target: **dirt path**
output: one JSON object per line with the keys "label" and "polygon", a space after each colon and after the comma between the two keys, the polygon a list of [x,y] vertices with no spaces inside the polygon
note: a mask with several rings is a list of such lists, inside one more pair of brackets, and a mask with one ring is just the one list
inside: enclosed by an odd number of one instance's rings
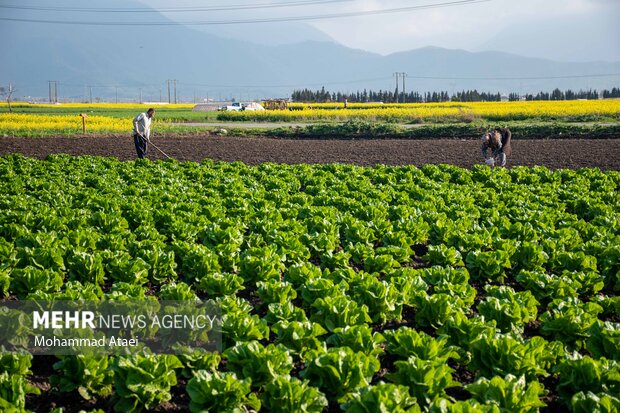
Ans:
{"label": "dirt path", "polygon": [[[418,166],[427,163],[444,163],[467,167],[482,162],[478,140],[466,140],[301,140],[236,137],[194,137],[181,137],[158,138],[155,142],[162,150],[172,157],[182,161],[200,161],[206,158],[224,161],[242,161],[249,164],[256,164],[264,162],[289,163],[350,163],[361,165],[385,164],[390,165],[412,164]],[[608,140],[523,140],[513,141],[513,154],[508,160],[508,165],[542,165],[552,168],[567,168],[598,167],[605,170],[620,170],[620,139]],[[52,138],[0,138],[0,154],[18,153],[37,158],[43,158],[52,153],[64,153],[74,155],[112,156],[124,160],[135,159],[136,155],[132,139],[126,136],[106,136],[108,137]],[[150,147],[149,159],[162,159],[163,155]]]}

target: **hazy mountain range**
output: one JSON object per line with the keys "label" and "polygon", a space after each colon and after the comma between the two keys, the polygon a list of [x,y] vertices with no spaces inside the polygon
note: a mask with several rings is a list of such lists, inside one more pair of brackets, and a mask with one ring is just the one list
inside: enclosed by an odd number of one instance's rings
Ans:
{"label": "hazy mountain range", "polygon": [[476,46],[473,50],[501,50],[525,56],[549,58],[553,60],[570,61],[620,61],[620,25],[618,21],[619,15],[612,13],[604,14],[597,12],[591,12],[555,20],[549,19],[542,19],[530,21],[514,20],[511,24],[501,28],[497,34],[481,44]]}
{"label": "hazy mountain range", "polygon": [[[137,99],[141,95],[144,101],[167,99],[167,79],[176,79],[178,100],[234,97],[242,100],[275,96],[290,96],[291,90],[304,88],[319,89],[323,86],[330,91],[391,90],[395,88],[394,72],[407,72],[406,91],[455,91],[474,88],[480,91],[521,92],[550,91],[557,87],[564,89],[599,89],[620,86],[620,77],[601,77],[592,75],[620,73],[620,62],[562,62],[498,52],[472,52],[429,47],[384,56],[339,45],[309,26],[281,25],[279,30],[245,26],[242,33],[231,33],[232,27],[227,27],[218,37],[212,32],[179,25],[169,26],[115,26],[50,24],[4,21],[0,27],[1,44],[0,84],[15,84],[17,97],[31,96],[48,97],[48,80],[58,81],[58,94],[61,99],[82,100],[91,96],[109,100]],[[77,22],[93,20],[77,13],[64,13],[58,20]],[[139,3],[114,0],[104,6],[144,7]],[[148,21],[169,22],[165,16],[149,13]],[[42,18],[34,14],[29,14],[29,18]]]}

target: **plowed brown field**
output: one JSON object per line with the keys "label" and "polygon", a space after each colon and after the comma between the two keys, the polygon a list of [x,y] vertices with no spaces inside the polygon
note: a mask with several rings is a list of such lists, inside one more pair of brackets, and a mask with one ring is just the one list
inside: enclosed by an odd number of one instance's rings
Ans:
{"label": "plowed brown field", "polygon": [[[477,140],[409,140],[399,139],[377,140],[304,140],[237,137],[192,136],[188,137],[158,137],[152,141],[171,157],[183,161],[201,161],[206,158],[222,161],[241,161],[251,165],[265,162],[286,163],[350,163],[360,165],[384,164],[389,165],[444,163],[468,168],[483,161]],[[513,140],[513,154],[508,160],[508,166],[524,165],[528,166],[541,165],[551,168],[567,168],[598,167],[605,170],[620,170],[620,139],[604,140]],[[0,154],[20,153],[30,157],[45,158],[48,154],[59,153],[78,155],[112,156],[124,160],[136,159],[136,155],[132,138],[126,136],[69,137],[40,138],[0,138]],[[163,155],[151,146],[147,157],[153,159],[163,159]]]}

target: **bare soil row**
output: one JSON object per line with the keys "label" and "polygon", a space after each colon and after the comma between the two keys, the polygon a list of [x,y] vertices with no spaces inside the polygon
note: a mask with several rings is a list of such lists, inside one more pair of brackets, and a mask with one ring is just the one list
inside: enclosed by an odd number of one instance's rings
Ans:
{"label": "bare soil row", "polygon": [[[479,141],[446,139],[428,140],[395,139],[369,140],[309,140],[204,136],[157,137],[154,143],[169,156],[180,161],[201,161],[207,158],[218,161],[241,161],[248,164],[258,164],[266,162],[283,163],[347,163],[359,165],[373,165],[377,164],[396,165],[450,164],[468,168],[483,162]],[[508,160],[508,166],[524,165],[529,166],[542,165],[553,169],[570,168],[596,167],[606,170],[620,170],[620,139],[594,140],[580,139],[550,140],[513,140],[513,155]],[[89,155],[114,157],[124,160],[136,159],[136,154],[132,138],[128,136],[90,136],[70,138],[64,137],[40,138],[0,138],[0,154],[20,153],[26,156],[42,159],[51,154]],[[164,155],[151,146],[148,155],[149,159],[164,159]]]}

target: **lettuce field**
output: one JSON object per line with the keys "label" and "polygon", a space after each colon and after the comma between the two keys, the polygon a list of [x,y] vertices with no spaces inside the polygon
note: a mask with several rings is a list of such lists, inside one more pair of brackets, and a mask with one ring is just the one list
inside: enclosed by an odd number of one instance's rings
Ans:
{"label": "lettuce field", "polygon": [[180,356],[139,353],[129,356],[35,356],[4,352],[0,357],[0,411],[97,411],[288,412],[619,412],[620,400],[620,172],[591,168],[550,170],[544,167],[488,168],[480,165],[467,169],[446,165],[360,167],[342,164],[290,165],[267,163],[252,167],[239,162],[120,161],[110,158],[52,155],[43,161],[13,155],[0,157],[0,294],[4,300],[142,300],[151,297],[176,300],[214,299],[221,308],[222,352],[188,352]]}

